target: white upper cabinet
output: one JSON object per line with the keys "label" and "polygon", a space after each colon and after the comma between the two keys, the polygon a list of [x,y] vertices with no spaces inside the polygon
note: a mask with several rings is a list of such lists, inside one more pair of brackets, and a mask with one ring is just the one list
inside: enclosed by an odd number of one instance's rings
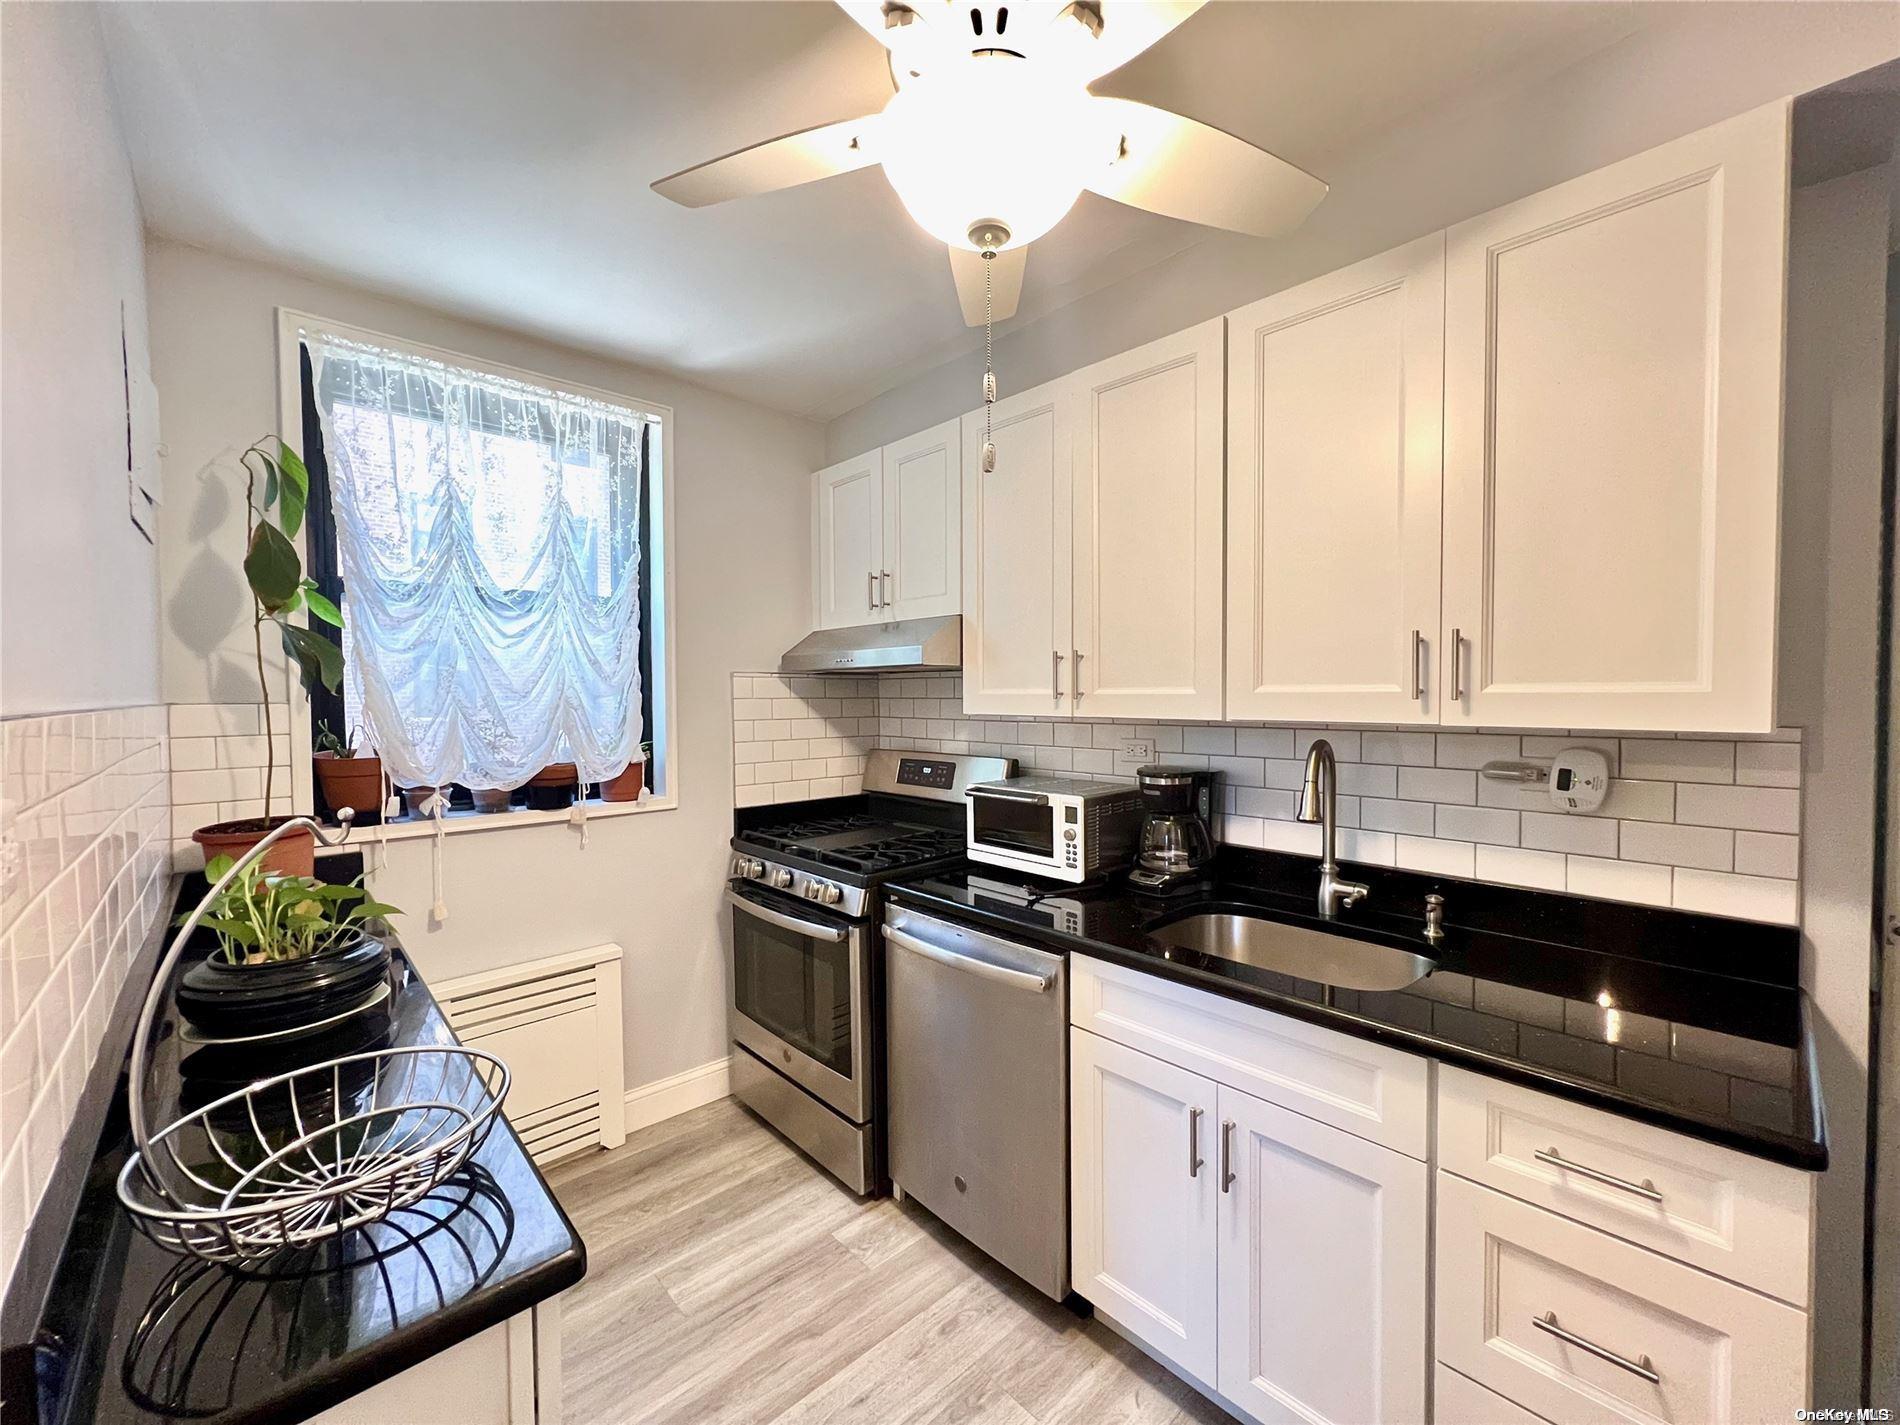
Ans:
{"label": "white upper cabinet", "polygon": [[1242,308],[1228,317],[1228,419],[1226,716],[1231,719],[1360,721],[1389,724],[1436,721],[1439,695],[1440,548],[1445,238],[1437,234]]}
{"label": "white upper cabinet", "polygon": [[960,460],[960,422],[954,419],[883,448],[883,509],[880,577],[884,582],[887,618],[902,619],[957,614],[961,607],[960,504],[962,474]]}
{"label": "white upper cabinet", "polygon": [[956,419],[816,473],[813,478],[814,618],[818,627],[830,628],[957,613],[961,605],[960,423]]}
{"label": "white upper cabinet", "polygon": [[1757,732],[1773,729],[1790,105],[1782,100],[1452,228],[1446,256],[1444,630],[1461,645],[1440,709],[1451,724]]}
{"label": "white upper cabinet", "polygon": [[1066,713],[1070,706],[1067,656],[1071,649],[1070,541],[1072,440],[1060,383],[1053,383],[998,401],[990,413],[997,462],[989,474],[980,470],[985,418],[981,410],[963,418],[963,684],[965,712],[1042,716]]}
{"label": "white upper cabinet", "polygon": [[1072,377],[1075,465],[1073,512],[1074,635],[1069,672],[1071,713],[1112,718],[1218,719],[1222,714],[1223,544],[1223,322],[1219,318],[1089,367]]}
{"label": "white upper cabinet", "polygon": [[881,450],[819,470],[814,476],[813,514],[815,617],[818,627],[829,628],[876,622],[881,614],[880,559],[884,518],[884,467]]}

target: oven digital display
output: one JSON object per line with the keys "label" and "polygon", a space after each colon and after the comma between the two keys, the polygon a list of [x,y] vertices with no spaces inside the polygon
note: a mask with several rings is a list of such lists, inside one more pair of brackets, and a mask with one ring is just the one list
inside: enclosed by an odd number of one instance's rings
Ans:
{"label": "oven digital display", "polygon": [[949,790],[954,787],[955,763],[948,761],[937,761],[904,757],[900,762],[896,780],[899,784]]}

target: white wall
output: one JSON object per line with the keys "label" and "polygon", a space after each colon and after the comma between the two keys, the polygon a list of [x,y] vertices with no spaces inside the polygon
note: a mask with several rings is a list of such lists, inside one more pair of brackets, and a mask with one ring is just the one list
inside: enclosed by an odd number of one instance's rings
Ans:
{"label": "white wall", "polygon": [[122,364],[121,303],[132,361],[142,367],[146,348],[146,285],[140,211],[108,86],[96,12],[91,5],[6,6],[3,11],[4,82],[0,84],[0,281],[6,311],[0,341],[0,716],[152,704],[158,692],[155,550],[132,526],[128,510],[125,383]]}
{"label": "white wall", "polygon": [[[1003,393],[1017,392],[1776,98],[1800,93],[1900,54],[1900,24],[1889,4],[1771,3],[1675,7],[1667,18],[1560,71],[1499,85],[1423,114],[1322,166],[1332,191],[1310,219],[1288,237],[1266,241],[1216,233],[1181,253],[1018,329],[1006,324],[996,344],[995,364]],[[981,398],[981,334],[965,355],[877,397],[828,423],[827,460],[843,459],[975,408]],[[1026,280],[1037,282],[1033,250]]]}
{"label": "white wall", "polygon": [[808,472],[820,463],[819,427],[663,376],[476,325],[350,288],[164,241],[148,251],[153,359],[165,403],[164,688],[171,702],[256,701],[236,558],[242,542],[242,510],[225,457],[274,427],[277,418],[275,310],[280,305],[674,407],[668,479],[673,483],[678,810],[593,820],[586,852],[566,825],[486,830],[449,837],[446,854],[447,923],[428,928],[431,891],[428,842],[392,843],[375,882],[379,895],[408,910],[400,928],[424,973],[437,979],[612,940],[626,948],[627,1083],[634,1087],[710,1061],[724,1054],[725,979],[721,898],[733,801],[729,675],[735,669],[767,667],[809,627]]}
{"label": "white wall", "polygon": [[1816,1264],[1816,1404],[1838,1406],[1859,1398],[1864,1194],[1867,1154],[1871,955],[1876,928],[1875,839],[1877,717],[1885,356],[1885,303],[1890,171],[1883,166],[1795,192],[1791,215],[1788,357],[1783,516],[1783,631],[1780,671],[1784,719],[1804,726],[1806,757],[1802,814],[1802,979],[1811,996],[1830,1142],[1830,1168],[1821,1183]]}

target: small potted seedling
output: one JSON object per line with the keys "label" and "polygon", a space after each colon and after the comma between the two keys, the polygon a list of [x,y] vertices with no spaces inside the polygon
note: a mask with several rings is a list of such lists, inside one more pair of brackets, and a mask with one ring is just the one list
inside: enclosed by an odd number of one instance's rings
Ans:
{"label": "small potted seedling", "polygon": [[374,753],[359,753],[354,744],[354,732],[349,739],[339,738],[325,722],[320,722],[314,755],[315,772],[326,801],[334,812],[348,807],[360,816],[372,812],[380,813],[385,799],[381,759]]}

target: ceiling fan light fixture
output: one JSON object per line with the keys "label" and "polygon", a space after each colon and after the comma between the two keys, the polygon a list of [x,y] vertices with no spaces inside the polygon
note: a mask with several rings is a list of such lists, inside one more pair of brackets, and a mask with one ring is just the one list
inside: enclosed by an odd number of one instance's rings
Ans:
{"label": "ceiling fan light fixture", "polygon": [[971,57],[940,72],[930,72],[896,92],[880,117],[878,154],[890,183],[913,218],[928,233],[952,247],[981,252],[971,235],[973,227],[989,222],[1007,229],[1010,249],[1036,240],[1062,220],[1087,184],[1114,161],[1121,137],[1080,84],[1054,83],[1019,59],[1001,54]]}

